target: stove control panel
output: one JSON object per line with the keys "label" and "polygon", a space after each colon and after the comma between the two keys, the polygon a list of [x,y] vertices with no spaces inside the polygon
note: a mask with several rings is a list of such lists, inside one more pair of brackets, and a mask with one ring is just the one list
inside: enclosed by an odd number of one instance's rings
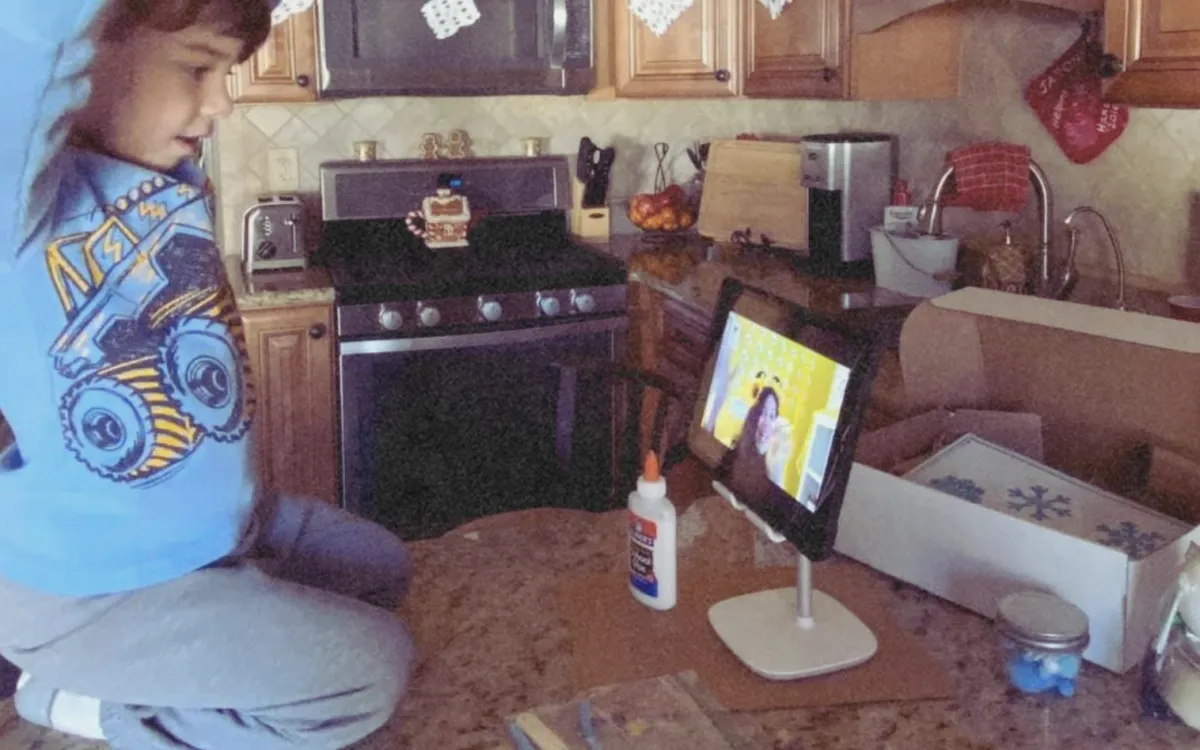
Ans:
{"label": "stove control panel", "polygon": [[388,337],[421,336],[436,330],[440,332],[463,331],[486,328],[493,325],[509,325],[553,319],[567,322],[571,319],[596,315],[624,314],[627,310],[627,287],[623,284],[572,289],[568,288],[493,294],[467,297],[449,297],[426,300],[396,300],[383,303],[339,304],[337,311],[339,337],[384,336]]}

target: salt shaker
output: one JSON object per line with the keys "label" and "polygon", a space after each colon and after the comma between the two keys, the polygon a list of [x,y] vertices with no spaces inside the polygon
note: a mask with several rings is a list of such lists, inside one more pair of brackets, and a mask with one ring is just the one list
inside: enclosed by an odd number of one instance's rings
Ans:
{"label": "salt shaker", "polygon": [[1038,591],[1022,591],[1005,596],[998,605],[995,624],[1000,637],[1007,676],[1013,686],[1027,694],[1055,691],[1064,696],[1073,696],[1082,663],[1082,654],[1090,640],[1088,617],[1078,607],[1052,594]]}

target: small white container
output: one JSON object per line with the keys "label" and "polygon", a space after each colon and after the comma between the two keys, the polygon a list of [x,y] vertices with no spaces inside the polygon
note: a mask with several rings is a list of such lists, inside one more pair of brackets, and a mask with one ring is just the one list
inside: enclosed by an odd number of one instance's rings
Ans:
{"label": "small white container", "polygon": [[957,260],[959,241],[956,237],[894,233],[880,227],[871,228],[872,254],[876,286],[917,297],[928,298],[939,296],[951,291]]}
{"label": "small white container", "polygon": [[647,457],[642,475],[637,482],[637,490],[629,495],[629,584],[631,593],[636,600],[654,609],[669,610],[677,603],[677,520],[675,507],[666,495],[666,482],[660,475],[657,457],[652,451]]}

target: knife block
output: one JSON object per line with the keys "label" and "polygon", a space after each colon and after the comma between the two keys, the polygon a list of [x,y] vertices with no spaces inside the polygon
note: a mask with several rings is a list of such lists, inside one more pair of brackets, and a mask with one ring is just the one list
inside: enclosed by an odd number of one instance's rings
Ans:
{"label": "knife block", "polygon": [[584,184],[581,180],[572,179],[572,194],[571,233],[581,238],[593,240],[608,241],[611,235],[611,209],[607,206],[584,208],[582,204]]}

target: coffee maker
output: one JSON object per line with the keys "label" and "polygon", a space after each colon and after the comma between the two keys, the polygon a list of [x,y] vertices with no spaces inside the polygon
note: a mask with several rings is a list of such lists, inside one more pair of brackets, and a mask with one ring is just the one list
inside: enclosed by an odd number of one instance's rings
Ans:
{"label": "coffee maker", "polygon": [[843,132],[803,136],[801,140],[803,148],[802,181],[808,192],[809,254],[804,263],[805,270],[821,276],[852,277],[872,276],[873,271],[870,228],[882,225],[884,209],[889,203],[898,172],[897,138],[893,135],[867,132]]}

